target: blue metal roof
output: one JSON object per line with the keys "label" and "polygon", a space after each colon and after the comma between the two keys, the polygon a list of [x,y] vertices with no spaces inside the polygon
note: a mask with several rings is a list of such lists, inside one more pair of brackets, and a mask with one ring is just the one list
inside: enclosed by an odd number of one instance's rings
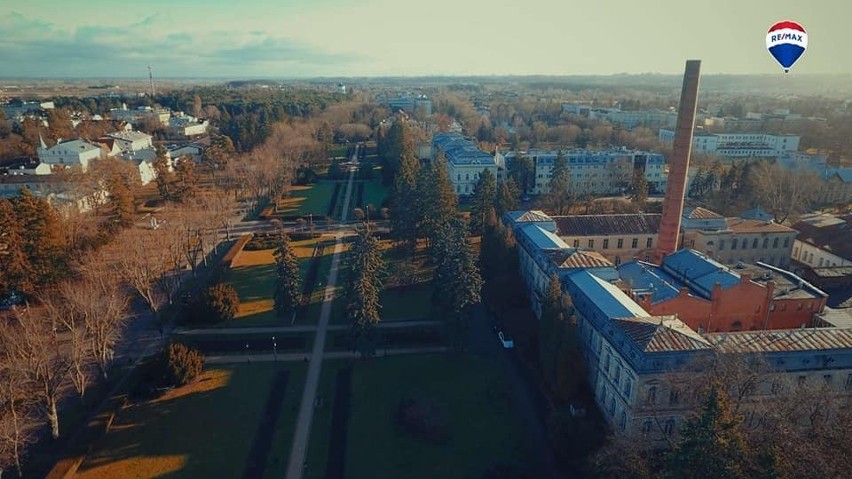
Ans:
{"label": "blue metal roof", "polygon": [[599,278],[587,270],[581,270],[567,277],[566,282],[569,292],[573,295],[578,292],[590,300],[608,319],[651,316],[646,311],[621,290],[615,286]]}
{"label": "blue metal roof", "polygon": [[553,233],[542,228],[538,225],[534,223],[527,223],[518,228],[518,232],[526,237],[526,238],[536,249],[557,249],[570,248],[563,240]]}
{"label": "blue metal roof", "polygon": [[618,268],[617,267],[620,279],[630,285],[633,291],[640,294],[650,294],[652,303],[661,302],[675,297],[679,294],[680,288],[685,286],[676,279],[668,274],[659,267],[649,263],[638,261],[633,261],[621,264]]}
{"label": "blue metal roof", "polygon": [[696,251],[688,249],[682,249],[665,257],[662,263],[662,269],[667,273],[685,283],[695,292],[706,298],[710,298],[714,284],[718,283],[723,289],[740,283],[740,276],[721,264]]}
{"label": "blue metal roof", "polygon": [[479,149],[477,145],[469,139],[458,133],[439,133],[434,135],[432,141],[433,145],[443,151],[448,161],[454,165],[497,165],[494,156]]}

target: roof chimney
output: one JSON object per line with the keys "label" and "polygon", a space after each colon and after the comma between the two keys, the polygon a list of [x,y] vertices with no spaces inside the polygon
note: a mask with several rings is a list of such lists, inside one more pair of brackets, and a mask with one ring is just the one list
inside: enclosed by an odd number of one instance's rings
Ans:
{"label": "roof chimney", "polygon": [[678,248],[681,218],[683,211],[684,196],[692,145],[700,74],[700,60],[688,60],[686,63],[676,129],[672,153],[668,161],[669,165],[666,194],[662,213],[656,257],[657,263],[661,262],[663,257],[675,251]]}

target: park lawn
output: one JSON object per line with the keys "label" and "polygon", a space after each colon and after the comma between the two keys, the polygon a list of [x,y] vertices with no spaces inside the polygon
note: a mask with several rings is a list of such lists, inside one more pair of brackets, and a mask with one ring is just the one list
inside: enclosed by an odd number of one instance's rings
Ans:
{"label": "park lawn", "polygon": [[[351,404],[346,456],[346,477],[404,477],[408,479],[457,478],[479,478],[490,465],[509,462],[523,463],[528,452],[520,434],[520,426],[512,413],[508,391],[501,371],[484,359],[454,354],[450,355],[415,355],[383,358],[357,364],[353,372]],[[393,415],[404,398],[427,400],[443,415],[450,434],[449,443],[442,445],[429,444],[397,431]]]}
{"label": "park lawn", "polygon": [[335,183],[327,182],[320,182],[312,185],[300,186],[294,186],[291,191],[291,196],[287,198],[280,200],[278,204],[279,213],[285,215],[306,215],[310,214],[320,217],[324,217],[328,214],[328,209],[333,193],[335,187]]}
{"label": "park lawn", "polygon": [[389,190],[384,186],[379,178],[375,178],[364,183],[363,206],[372,205],[378,210],[382,207],[382,204],[389,195]]}
{"label": "park lawn", "polygon": [[[290,404],[299,401],[304,380],[305,366],[301,364],[256,363],[206,369],[196,383],[170,391],[158,399],[128,405],[117,414],[108,433],[94,444],[93,451],[82,464],[75,478],[94,479],[205,477],[242,477],[254,436],[263,413],[274,374],[281,369],[290,369],[290,375],[278,425],[291,431],[295,415]],[[279,449],[289,449],[290,439],[283,432],[277,433],[269,455],[276,455]]]}
{"label": "park lawn", "polygon": [[323,407],[315,408],[313,417],[310,437],[306,456],[307,468],[302,479],[325,479],[330,439],[332,434],[331,427],[333,406],[336,390],[336,379],[338,371],[353,364],[352,360],[334,359],[324,361],[317,392],[318,397],[323,397]]}
{"label": "park lawn", "polygon": [[415,320],[430,319],[432,307],[432,297],[434,290],[433,283],[429,281],[404,287],[382,289],[379,299],[381,306],[380,316],[382,320],[391,320],[395,321],[406,320]]}

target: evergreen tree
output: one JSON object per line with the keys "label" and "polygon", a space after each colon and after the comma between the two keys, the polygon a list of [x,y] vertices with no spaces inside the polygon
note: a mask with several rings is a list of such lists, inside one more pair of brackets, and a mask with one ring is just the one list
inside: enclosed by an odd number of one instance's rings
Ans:
{"label": "evergreen tree", "polygon": [[534,180],[535,166],[532,159],[518,152],[509,166],[509,175],[515,182],[522,194],[526,195],[531,187],[533,186]]}
{"label": "evergreen tree", "polygon": [[745,456],[747,449],[745,438],[739,427],[743,419],[735,414],[727,394],[721,384],[712,384],[697,415],[686,420],[681,428],[679,440],[668,455],[669,476],[677,479],[734,478],[744,478],[749,477]]}
{"label": "evergreen tree", "polygon": [[349,253],[349,276],[346,286],[346,315],[352,327],[353,346],[364,357],[374,356],[378,341],[375,326],[380,320],[379,308],[380,310],[379,295],[383,285],[382,276],[384,269],[384,262],[381,256],[378,242],[371,232],[367,225],[360,229]]}
{"label": "evergreen tree", "polygon": [[23,246],[23,231],[13,208],[12,203],[4,198],[0,198],[0,265],[0,298],[13,291],[19,291],[23,292],[27,281],[32,275]]}
{"label": "evergreen tree", "polygon": [[488,212],[492,210],[496,201],[496,179],[493,173],[486,169],[481,172],[473,193],[470,221],[470,228],[473,235],[477,236],[483,234],[483,228]]}
{"label": "evergreen tree", "polygon": [[494,209],[490,208],[487,215],[480,244],[480,250],[479,265],[481,274],[484,280],[488,281],[497,276],[503,273],[503,268],[505,264],[503,257],[503,226],[496,217]]}
{"label": "evergreen tree", "polygon": [[648,183],[644,171],[638,169],[634,171],[632,182],[632,194],[630,198],[631,202],[642,205],[647,201],[648,195]]}
{"label": "evergreen tree", "polygon": [[548,193],[544,198],[546,207],[554,214],[559,215],[565,214],[571,203],[571,196],[568,190],[570,183],[570,174],[567,161],[561,149],[552,166]]}
{"label": "evergreen tree", "polygon": [[174,167],[177,187],[173,198],[179,201],[183,201],[194,196],[196,192],[198,184],[198,175],[195,168],[195,163],[193,159],[187,156],[184,156],[177,159]]}
{"label": "evergreen tree", "polygon": [[419,162],[413,149],[413,145],[409,145],[402,154],[391,194],[392,201],[391,224],[392,238],[405,248],[413,252],[416,246],[417,236],[417,222],[418,218],[417,205],[417,181]]}
{"label": "evergreen tree", "polygon": [[27,189],[22,189],[18,195],[11,198],[10,202],[20,228],[21,249],[26,258],[27,268],[27,273],[20,281],[18,287],[20,292],[31,295],[44,286],[55,283],[68,273],[67,262],[67,242],[62,230],[60,219],[57,214],[45,199],[36,197]]}
{"label": "evergreen tree", "polygon": [[498,217],[502,217],[502,215],[509,211],[513,211],[517,209],[517,204],[520,193],[517,185],[513,178],[510,178],[501,183],[497,197],[495,207]]}
{"label": "evergreen tree", "polygon": [[437,235],[452,220],[457,217],[457,207],[458,199],[449,177],[448,169],[445,158],[439,156],[429,167],[426,173],[418,178],[417,186],[418,192],[417,196],[421,221],[421,230],[432,245]]}
{"label": "evergreen tree", "polygon": [[433,248],[433,260],[436,264],[434,282],[436,286],[433,304],[437,305],[437,311],[447,322],[447,329],[452,344],[458,348],[462,347],[464,340],[471,307],[480,301],[482,281],[473,250],[467,238],[466,224],[457,217],[440,226],[435,237]]}
{"label": "evergreen tree", "polygon": [[111,228],[125,228],[133,225],[135,209],[133,187],[129,182],[127,177],[116,171],[111,173],[107,181],[108,199],[108,203],[112,219]]}
{"label": "evergreen tree", "polygon": [[273,297],[275,305],[275,309],[279,316],[283,316],[289,312],[293,312],[300,303],[301,295],[301,283],[299,263],[291,245],[289,236],[281,232],[279,241],[274,253],[276,268],[276,278]]}
{"label": "evergreen tree", "polygon": [[398,171],[401,166],[401,158],[407,147],[414,151],[413,142],[403,121],[396,119],[386,133],[379,135],[378,151],[379,157],[382,167],[382,181],[385,186],[389,186],[393,185]]}
{"label": "evergreen tree", "polygon": [[539,358],[545,380],[554,390],[557,378],[556,373],[557,355],[559,346],[558,342],[561,338],[561,324],[564,318],[562,308],[562,292],[558,277],[554,274],[550,278],[545,297],[542,302],[541,315],[539,326]]}
{"label": "evergreen tree", "polygon": [[156,183],[160,197],[165,200],[170,200],[172,197],[172,184],[174,180],[174,174],[171,170],[169,160],[166,155],[166,150],[161,146],[157,146],[157,156],[153,164],[156,175]]}

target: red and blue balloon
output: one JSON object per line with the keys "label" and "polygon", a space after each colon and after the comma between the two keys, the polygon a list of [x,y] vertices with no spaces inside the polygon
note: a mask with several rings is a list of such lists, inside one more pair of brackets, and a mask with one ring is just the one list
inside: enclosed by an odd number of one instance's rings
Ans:
{"label": "red and blue balloon", "polygon": [[797,22],[786,20],[774,24],[769,30],[766,37],[766,46],[770,53],[783,69],[786,74],[807,49],[808,38],[805,29]]}

